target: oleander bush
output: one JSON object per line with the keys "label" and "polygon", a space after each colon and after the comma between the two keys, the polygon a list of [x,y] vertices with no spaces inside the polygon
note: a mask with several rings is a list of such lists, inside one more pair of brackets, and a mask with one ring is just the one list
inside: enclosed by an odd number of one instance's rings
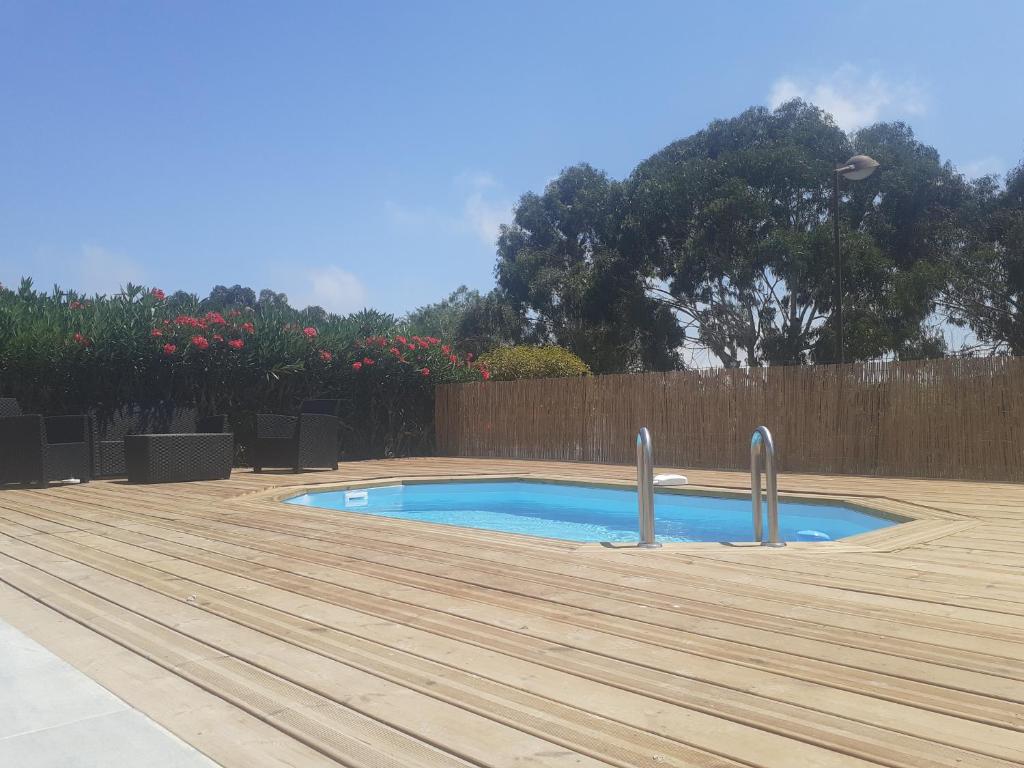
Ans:
{"label": "oleander bush", "polygon": [[589,375],[591,371],[587,364],[579,357],[567,349],[556,346],[535,346],[522,345],[496,348],[480,357],[480,362],[495,380],[572,377]]}
{"label": "oleander bush", "polygon": [[433,447],[433,390],[438,383],[487,380],[487,366],[460,356],[441,338],[401,335],[395,317],[369,310],[342,317],[315,309],[299,311],[278,300],[208,309],[194,297],[130,285],[116,296],[88,298],[56,288],[50,293],[36,292],[28,279],[16,291],[0,287],[0,394],[17,398],[27,412],[51,414],[80,413],[92,408],[111,409],[125,403],[164,400],[197,406],[203,414],[227,413],[243,453],[258,412],[294,413],[301,401],[312,396],[342,399],[341,455],[344,459],[425,454]]}

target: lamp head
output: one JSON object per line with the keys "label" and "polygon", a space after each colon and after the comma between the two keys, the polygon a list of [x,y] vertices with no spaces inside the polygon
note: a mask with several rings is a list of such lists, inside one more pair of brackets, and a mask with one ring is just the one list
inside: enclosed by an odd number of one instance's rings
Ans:
{"label": "lamp head", "polygon": [[865,155],[855,155],[848,160],[844,165],[836,169],[836,172],[841,174],[844,178],[855,181],[864,179],[871,175],[879,165],[877,161],[870,157]]}

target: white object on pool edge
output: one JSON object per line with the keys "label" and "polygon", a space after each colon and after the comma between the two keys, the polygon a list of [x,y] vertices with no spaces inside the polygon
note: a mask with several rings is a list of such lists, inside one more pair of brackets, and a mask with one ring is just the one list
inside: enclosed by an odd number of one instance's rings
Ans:
{"label": "white object on pool edge", "polygon": [[368,492],[364,490],[358,491],[346,491],[344,497],[344,502],[346,507],[366,506],[368,503]]}
{"label": "white object on pool edge", "polygon": [[797,531],[798,538],[803,541],[832,541],[831,537],[826,533],[820,531],[810,530]]}
{"label": "white object on pool edge", "polygon": [[657,474],[653,478],[654,485],[662,485],[666,486],[679,485],[684,485],[688,484],[688,479],[684,476],[676,474]]}

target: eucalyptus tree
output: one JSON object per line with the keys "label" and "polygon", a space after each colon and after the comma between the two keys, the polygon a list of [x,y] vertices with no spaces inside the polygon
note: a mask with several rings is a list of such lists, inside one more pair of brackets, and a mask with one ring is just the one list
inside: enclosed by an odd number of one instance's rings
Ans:
{"label": "eucalyptus tree", "polygon": [[917,143],[907,126],[878,125],[849,137],[821,110],[796,99],[773,110],[752,107],[735,118],[713,121],[707,128],[672,144],[640,164],[627,182],[633,261],[649,264],[649,293],[677,312],[690,342],[705,348],[727,366],[833,361],[836,270],[830,241],[832,168],[857,151],[869,152],[883,163],[881,172],[845,191],[841,211],[848,355],[859,360],[890,353],[937,351],[922,341],[941,281],[941,244],[929,241],[928,227],[942,219],[942,185],[955,185],[956,176],[931,149]]}
{"label": "eucalyptus tree", "polygon": [[677,348],[683,336],[669,307],[647,295],[641,265],[623,253],[627,216],[623,185],[587,164],[567,168],[545,187],[543,194],[526,193],[515,207],[513,224],[502,227],[498,241],[497,282],[503,298],[528,325],[527,341],[564,345],[582,358],[596,372],[675,368],[679,363]]}
{"label": "eucalyptus tree", "polygon": [[959,325],[970,327],[981,343],[983,351],[1024,355],[1024,162],[1008,174],[1004,188],[1000,188],[993,177],[984,178],[975,183],[976,205],[967,209],[975,235],[970,247],[964,250],[955,265],[944,301],[951,320]]}

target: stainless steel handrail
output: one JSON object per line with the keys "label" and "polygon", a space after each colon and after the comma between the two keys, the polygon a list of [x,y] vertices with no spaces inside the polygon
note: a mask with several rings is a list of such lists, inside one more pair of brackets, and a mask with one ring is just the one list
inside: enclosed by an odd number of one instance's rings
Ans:
{"label": "stainless steel handrail", "polygon": [[652,441],[649,430],[645,426],[638,431],[636,446],[637,458],[638,523],[640,540],[638,544],[639,548],[657,548],[663,546],[655,540],[654,499],[654,471]]}
{"label": "stainless steel handrail", "polygon": [[[770,432],[765,426],[758,426],[751,437],[751,493],[753,518],[754,540],[765,546],[784,547],[786,542],[780,540],[778,528],[778,503],[777,476],[774,441]],[[766,476],[768,527],[768,541],[763,540],[762,504],[761,499],[761,474],[763,470]]]}

